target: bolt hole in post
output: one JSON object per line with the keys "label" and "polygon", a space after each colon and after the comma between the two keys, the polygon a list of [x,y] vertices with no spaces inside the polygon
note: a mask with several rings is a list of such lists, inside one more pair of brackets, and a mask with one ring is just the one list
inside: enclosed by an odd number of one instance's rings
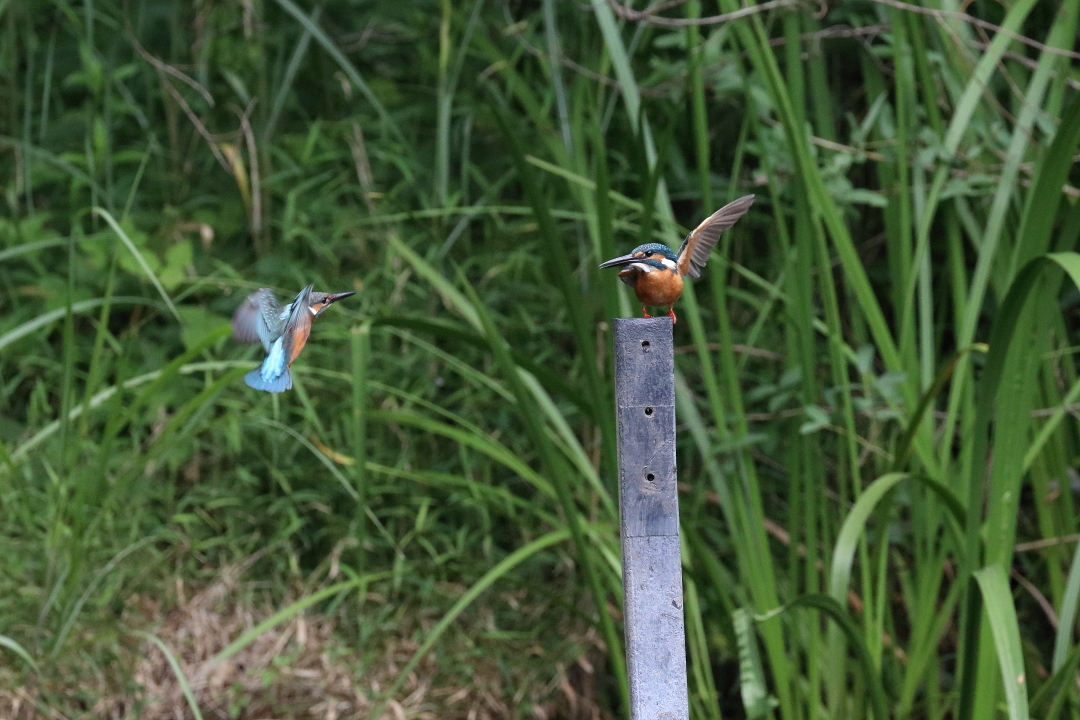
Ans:
{"label": "bolt hole in post", "polygon": [[646,416],[652,416],[654,411],[652,407],[646,407],[644,410]]}
{"label": "bolt hole in post", "polygon": [[646,476],[647,481],[651,482],[655,481],[655,475],[652,473],[647,473]]}
{"label": "bolt hole in post", "polygon": [[650,342],[651,341],[645,340],[641,342],[641,345],[643,352],[649,352],[650,346]]}

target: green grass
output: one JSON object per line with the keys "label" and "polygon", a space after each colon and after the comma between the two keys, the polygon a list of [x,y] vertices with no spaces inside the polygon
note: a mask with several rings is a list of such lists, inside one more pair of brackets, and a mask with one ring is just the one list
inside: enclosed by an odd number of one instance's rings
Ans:
{"label": "green grass", "polygon": [[[691,709],[694,718],[1078,718],[1076,624],[1080,567],[1069,537],[1077,533],[1077,336],[1080,110],[1075,42],[1080,2],[967,3],[962,11],[1006,30],[997,33],[948,14],[959,6],[929,2],[920,9],[875,2],[779,7],[722,24],[679,27],[625,21],[607,2],[302,4],[287,0],[226,4],[30,0],[0,5],[0,509],[0,683],[0,701],[78,717],[119,698],[131,717],[148,701],[131,674],[140,654],[159,658],[182,713],[304,714],[242,693],[224,709],[193,673],[192,648],[167,632],[192,588],[215,588],[242,566],[241,607],[272,608],[207,652],[216,664],[308,616],[333,624],[328,647],[358,654],[350,676],[367,700],[353,714],[374,717],[415,690],[416,672],[444,687],[501,691],[497,715],[625,713],[623,660],[610,318],[635,313],[631,292],[596,264],[650,237],[674,245],[702,216],[747,191],[758,197],[677,307],[677,394]],[[254,393],[240,380],[258,354],[228,341],[227,318],[248,291],[266,285],[285,298],[312,281],[319,289],[360,291],[320,319],[284,396]],[[740,3],[692,1],[659,13],[670,20],[737,12]],[[437,717],[467,717],[467,707],[432,698]]]}

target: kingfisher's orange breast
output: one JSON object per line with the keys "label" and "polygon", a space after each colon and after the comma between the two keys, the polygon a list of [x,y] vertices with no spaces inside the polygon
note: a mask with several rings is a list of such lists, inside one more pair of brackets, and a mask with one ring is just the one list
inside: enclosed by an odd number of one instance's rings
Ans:
{"label": "kingfisher's orange breast", "polygon": [[640,272],[634,285],[636,297],[645,305],[656,306],[669,306],[676,302],[681,295],[683,288],[683,279],[678,273],[666,270],[658,270],[650,272]]}
{"label": "kingfisher's orange breast", "polygon": [[291,366],[292,362],[296,359],[304,347],[309,337],[311,328],[311,322],[299,323],[294,332],[291,347],[290,357],[287,365]]}

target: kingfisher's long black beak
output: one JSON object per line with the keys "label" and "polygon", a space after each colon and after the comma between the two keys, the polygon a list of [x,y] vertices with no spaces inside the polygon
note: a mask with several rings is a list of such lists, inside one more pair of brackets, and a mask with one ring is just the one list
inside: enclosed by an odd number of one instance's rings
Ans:
{"label": "kingfisher's long black beak", "polygon": [[624,266],[641,259],[633,254],[629,254],[623,256],[617,257],[604,262],[599,265],[601,269],[606,268]]}
{"label": "kingfisher's long black beak", "polygon": [[326,303],[328,305],[340,300],[356,294],[355,291],[348,291],[350,292],[335,293],[329,294]]}

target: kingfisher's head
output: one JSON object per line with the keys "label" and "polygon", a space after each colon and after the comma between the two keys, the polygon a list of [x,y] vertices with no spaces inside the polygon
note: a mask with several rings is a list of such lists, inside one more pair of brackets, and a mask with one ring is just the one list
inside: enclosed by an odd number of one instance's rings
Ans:
{"label": "kingfisher's head", "polygon": [[614,258],[603,263],[599,267],[604,268],[631,266],[639,266],[639,269],[647,272],[654,269],[663,270],[677,271],[677,254],[665,245],[660,243],[648,243],[639,246],[630,253],[626,255]]}
{"label": "kingfisher's head", "polygon": [[329,293],[313,291],[309,293],[307,301],[308,308],[314,317],[316,317],[333,303],[344,298],[354,295],[354,291],[338,293]]}

